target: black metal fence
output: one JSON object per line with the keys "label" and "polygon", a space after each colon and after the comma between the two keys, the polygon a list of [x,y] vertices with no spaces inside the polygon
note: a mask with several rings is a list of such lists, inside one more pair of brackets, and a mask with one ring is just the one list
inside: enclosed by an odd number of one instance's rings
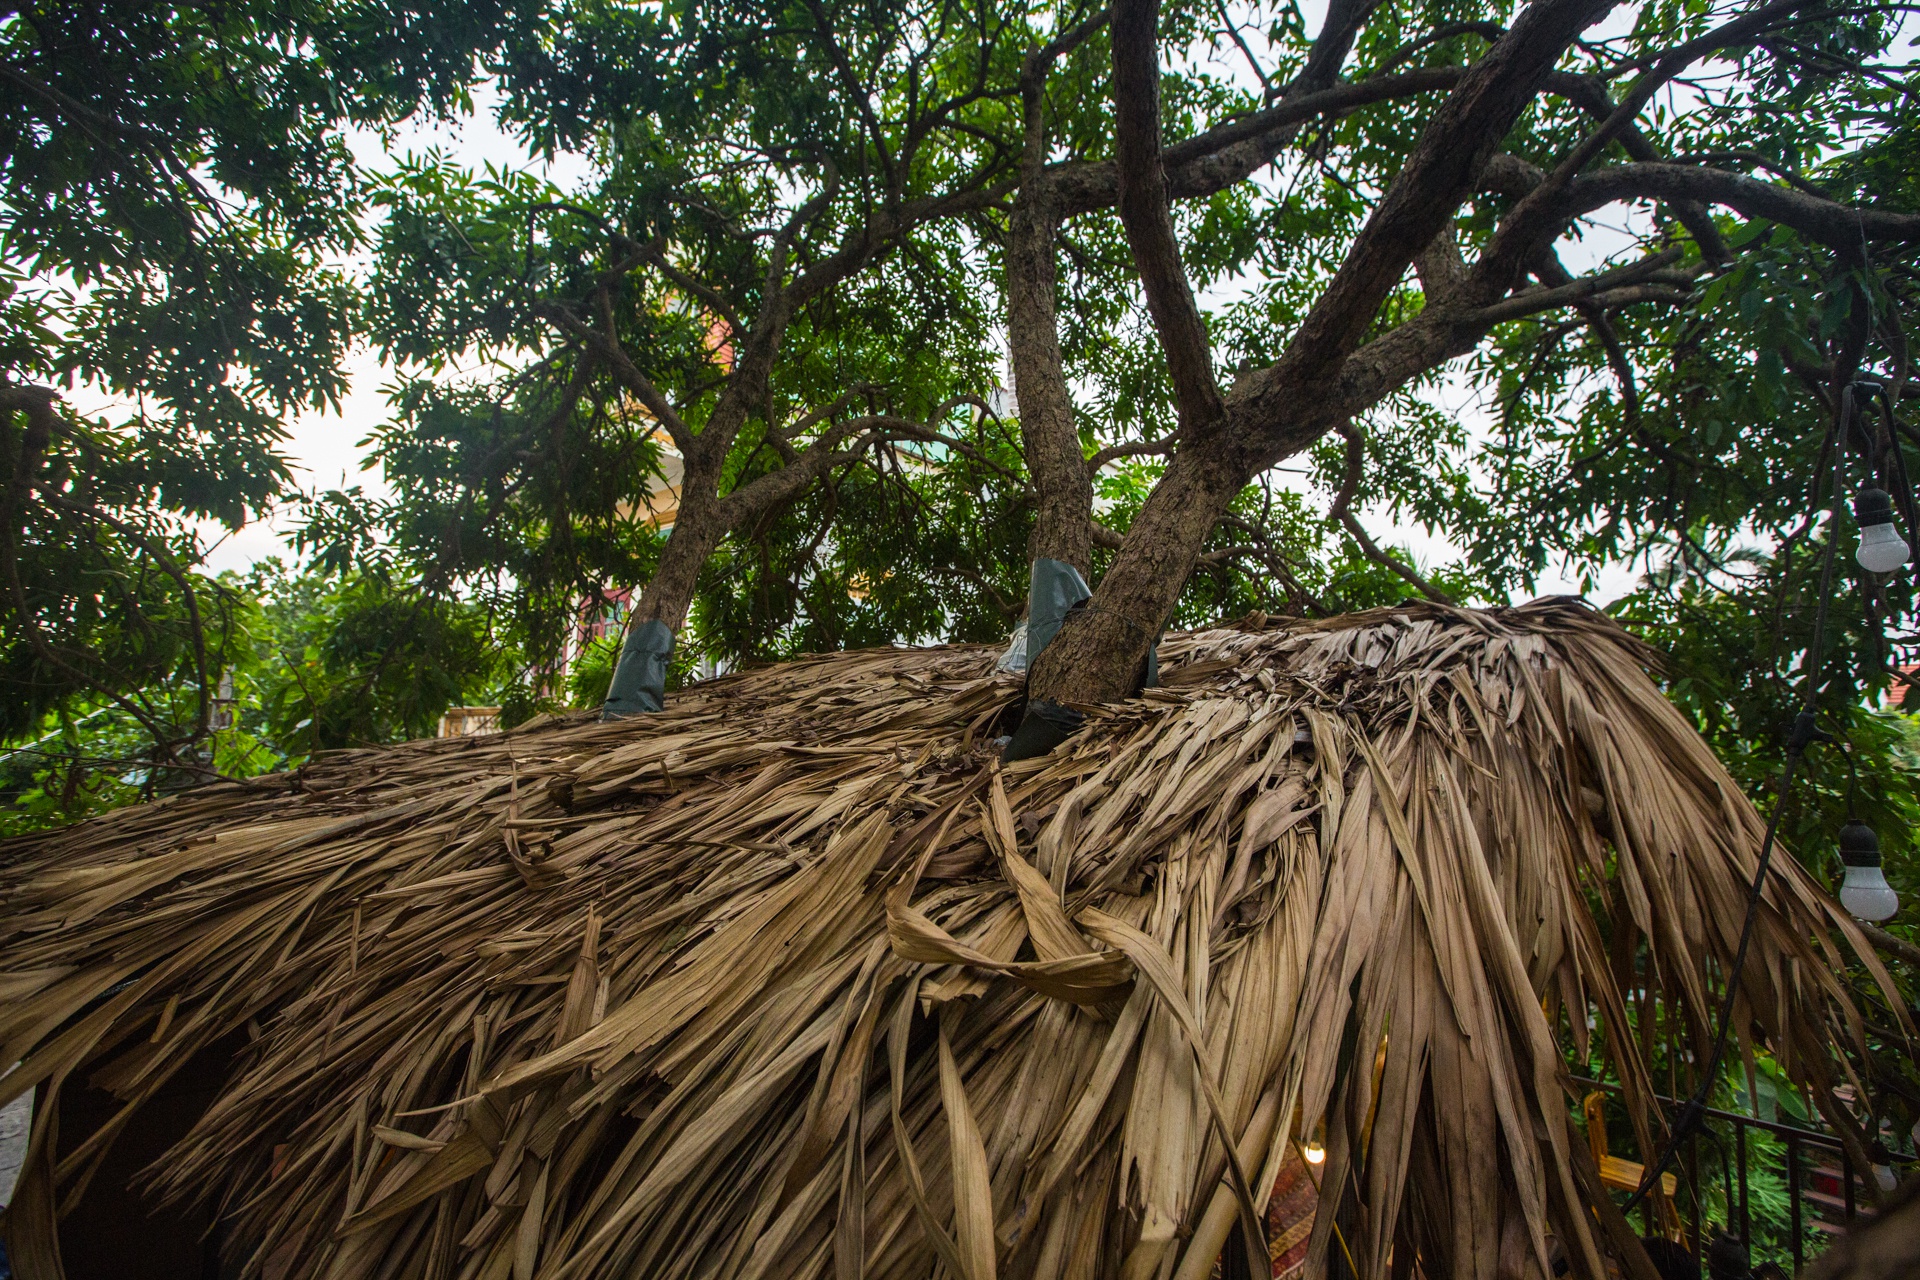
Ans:
{"label": "black metal fence", "polygon": [[[1821,1224],[1838,1231],[1861,1213],[1861,1181],[1875,1176],[1873,1169],[1858,1170],[1844,1144],[1832,1133],[1707,1107],[1703,1112],[1708,1123],[1731,1128],[1731,1145],[1705,1126],[1686,1143],[1678,1160],[1682,1186],[1675,1205],[1685,1226],[1688,1245],[1695,1258],[1702,1258],[1706,1198],[1701,1177],[1701,1142],[1719,1148],[1726,1191],[1727,1229],[1736,1233],[1750,1251],[1754,1245],[1754,1232],[1750,1198],[1750,1133],[1761,1132],[1780,1138],[1784,1147],[1789,1243],[1796,1270],[1805,1260],[1807,1226]],[[1896,1170],[1913,1164],[1919,1157],[1888,1152],[1888,1168]],[[1618,1085],[1575,1079],[1576,1085],[1618,1093]],[[1676,1113],[1685,1103],[1655,1094],[1660,1105]]]}

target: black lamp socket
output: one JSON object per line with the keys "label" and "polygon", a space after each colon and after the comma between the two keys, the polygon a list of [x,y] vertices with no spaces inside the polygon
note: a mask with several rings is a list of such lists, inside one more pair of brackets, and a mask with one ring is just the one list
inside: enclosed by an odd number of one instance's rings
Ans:
{"label": "black lamp socket", "polygon": [[1849,821],[1840,828],[1837,839],[1839,850],[1843,863],[1851,867],[1863,867],[1880,866],[1882,862],[1881,851],[1877,837],[1873,830],[1865,824],[1857,821]]}
{"label": "black lamp socket", "polygon": [[1854,497],[1853,509],[1858,527],[1863,529],[1894,522],[1894,513],[1890,494],[1881,488],[1871,486],[1859,490]]}

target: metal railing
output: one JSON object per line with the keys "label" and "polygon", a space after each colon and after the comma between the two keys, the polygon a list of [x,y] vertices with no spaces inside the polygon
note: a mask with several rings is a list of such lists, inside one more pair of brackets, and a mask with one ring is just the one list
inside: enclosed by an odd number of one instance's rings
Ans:
{"label": "metal railing", "polygon": [[[1796,1270],[1805,1262],[1805,1229],[1809,1219],[1808,1204],[1831,1211],[1832,1194],[1807,1190],[1802,1184],[1823,1171],[1808,1168],[1808,1147],[1831,1153],[1838,1161],[1839,1205],[1843,1223],[1850,1222],[1860,1213],[1855,1180],[1873,1176],[1872,1171],[1858,1172],[1847,1149],[1836,1134],[1709,1107],[1702,1110],[1706,1120],[1733,1126],[1733,1151],[1729,1154],[1716,1136],[1700,1129],[1687,1141],[1679,1168],[1694,1210],[1689,1216],[1677,1202],[1675,1206],[1687,1228],[1690,1249],[1696,1259],[1702,1258],[1704,1201],[1700,1176],[1699,1145],[1703,1135],[1731,1159],[1726,1176],[1738,1189],[1729,1188],[1727,1212],[1738,1215],[1738,1236],[1750,1252],[1754,1243],[1750,1201],[1748,1133],[1759,1130],[1783,1140],[1790,1244]],[[1575,1078],[1576,1086],[1619,1094],[1618,1084]],[[1914,1163],[1919,1156],[1888,1152],[1889,1167]],[[1686,1104],[1656,1093],[1654,1101],[1675,1113]]]}

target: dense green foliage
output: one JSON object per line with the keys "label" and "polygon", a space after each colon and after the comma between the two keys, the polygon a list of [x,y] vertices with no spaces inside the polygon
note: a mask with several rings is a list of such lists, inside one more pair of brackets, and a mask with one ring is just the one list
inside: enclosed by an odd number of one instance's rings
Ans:
{"label": "dense green foliage", "polygon": [[426,599],[370,574],[294,573],[269,560],[247,574],[196,581],[196,595],[219,609],[218,642],[207,665],[219,674],[206,689],[209,733],[195,739],[190,730],[203,713],[196,664],[176,654],[173,668],[143,691],[139,706],[171,739],[194,742],[192,751],[157,760],[150,726],[117,702],[100,698],[63,701],[0,750],[0,835],[39,827],[204,783],[209,776],[243,777],[298,767],[317,752],[430,736],[449,705],[497,705],[518,674],[494,643],[484,606],[464,601]]}
{"label": "dense green foliage", "polygon": [[0,733],[12,739],[108,703],[140,726],[155,767],[199,768],[212,702],[154,692],[177,678],[209,688],[233,643],[227,596],[197,576],[196,520],[237,527],[289,493],[282,422],[298,409],[337,406],[360,302],[342,260],[365,244],[368,182],[355,166],[343,130],[386,127],[421,110],[449,114],[465,106],[477,51],[537,35],[539,6],[488,3],[399,7],[356,0],[161,5],[107,0],[11,6],[0,16],[0,397],[0,463],[6,479],[0,562],[9,607],[0,616]]}

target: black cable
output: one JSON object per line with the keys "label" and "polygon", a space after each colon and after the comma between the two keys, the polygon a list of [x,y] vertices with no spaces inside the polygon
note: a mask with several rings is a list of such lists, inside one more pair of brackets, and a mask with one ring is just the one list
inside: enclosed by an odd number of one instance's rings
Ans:
{"label": "black cable", "polygon": [[1910,547],[1920,545],[1915,539],[1920,539],[1920,509],[1916,509],[1914,491],[1907,467],[1891,400],[1883,387],[1877,393],[1881,403],[1887,432],[1891,469],[1898,488],[1899,510]]}
{"label": "black cable", "polygon": [[[1629,1214],[1649,1193],[1676,1158],[1680,1145],[1699,1129],[1724,1056],[1759,905],[1783,815],[1791,804],[1798,764],[1810,745],[1831,738],[1817,728],[1817,706],[1826,626],[1845,491],[1846,430],[1854,407],[1854,390],[1851,384],[1842,389],[1830,441],[1834,450],[1831,513],[1816,610],[1813,643],[1809,652],[1803,709],[1796,715],[1789,739],[1778,800],[1768,822],[1750,890],[1742,929],[1719,1014],[1719,1023],[1710,1056],[1696,1088],[1675,1119],[1659,1159],[1647,1166],[1639,1185],[1622,1208]],[[1812,499],[1816,503],[1819,478],[1816,474]]]}

